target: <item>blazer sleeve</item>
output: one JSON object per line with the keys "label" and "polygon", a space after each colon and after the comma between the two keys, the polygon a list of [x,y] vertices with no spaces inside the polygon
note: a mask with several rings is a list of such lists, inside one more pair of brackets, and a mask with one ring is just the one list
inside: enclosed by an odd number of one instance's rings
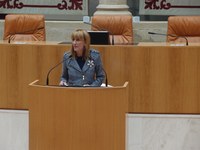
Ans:
{"label": "blazer sleeve", "polygon": [[93,86],[97,86],[95,87],[100,86],[101,86],[102,82],[103,83],[105,76],[105,75],[104,71],[103,66],[100,55],[97,51],[95,55],[95,56],[94,60],[95,58],[95,70],[96,78],[92,84],[90,85]]}
{"label": "blazer sleeve", "polygon": [[62,71],[61,78],[60,80],[63,81],[68,82],[68,75],[67,62],[70,57],[70,53],[68,52],[64,54],[63,59]]}

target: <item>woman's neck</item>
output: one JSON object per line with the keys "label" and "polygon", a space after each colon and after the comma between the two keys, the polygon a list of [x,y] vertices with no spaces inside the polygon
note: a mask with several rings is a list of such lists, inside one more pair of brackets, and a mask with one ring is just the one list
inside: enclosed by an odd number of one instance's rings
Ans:
{"label": "woman's neck", "polygon": [[81,52],[76,52],[76,56],[78,57],[82,57],[83,53]]}

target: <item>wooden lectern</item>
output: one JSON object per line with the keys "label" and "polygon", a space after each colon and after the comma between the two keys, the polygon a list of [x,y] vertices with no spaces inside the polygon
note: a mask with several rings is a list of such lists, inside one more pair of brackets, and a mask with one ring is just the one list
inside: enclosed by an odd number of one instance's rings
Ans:
{"label": "wooden lectern", "polygon": [[38,85],[36,80],[35,82],[31,83],[29,87],[29,96],[30,130],[30,150],[125,150],[125,115],[128,110],[128,83],[126,82],[123,86],[117,87],[101,88],[103,87],[96,88],[86,87],[88,88],[59,87]]}

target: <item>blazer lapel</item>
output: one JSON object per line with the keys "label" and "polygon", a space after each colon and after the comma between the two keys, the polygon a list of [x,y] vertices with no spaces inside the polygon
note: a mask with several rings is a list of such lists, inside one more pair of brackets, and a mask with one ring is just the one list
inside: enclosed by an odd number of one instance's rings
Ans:
{"label": "blazer lapel", "polygon": [[86,72],[89,68],[90,66],[88,64],[88,59],[87,59],[82,69],[83,72]]}
{"label": "blazer lapel", "polygon": [[69,63],[70,66],[79,71],[82,72],[82,71],[79,66],[77,62],[73,57]]}

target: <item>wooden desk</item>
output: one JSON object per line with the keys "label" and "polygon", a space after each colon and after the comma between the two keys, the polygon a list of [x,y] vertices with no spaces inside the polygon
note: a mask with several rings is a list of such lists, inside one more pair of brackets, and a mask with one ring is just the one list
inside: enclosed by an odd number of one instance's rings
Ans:
{"label": "wooden desk", "polygon": [[36,83],[32,83],[29,88],[29,104],[30,141],[29,145],[31,150],[125,150],[126,114],[128,107],[127,108],[128,100],[128,82],[121,86],[105,88],[94,88],[90,87],[82,88],[74,88],[70,87],[66,88],[55,86],[41,86]]}
{"label": "wooden desk", "polygon": [[[124,81],[129,81],[129,112],[152,113],[200,113],[200,107],[199,103],[200,95],[200,46],[147,46],[133,46],[92,46],[93,48],[98,49],[101,53],[103,62],[108,75],[109,84],[114,85],[123,85]],[[27,87],[30,82],[36,79],[41,79],[41,83],[45,84],[46,75],[49,69],[61,60],[65,51],[70,49],[70,45],[56,45],[45,43],[47,44],[29,44],[25,45],[21,44],[0,44],[0,71],[1,69],[0,78],[0,107],[2,108],[29,109],[29,103],[27,99]],[[61,65],[50,74],[50,84],[58,84],[61,72]]]}
{"label": "wooden desk", "polygon": [[[166,42],[141,42],[137,45],[140,46],[186,46],[186,43],[179,43],[175,42],[177,43],[173,42],[168,43]],[[200,46],[200,43],[189,43],[188,46]]]}

